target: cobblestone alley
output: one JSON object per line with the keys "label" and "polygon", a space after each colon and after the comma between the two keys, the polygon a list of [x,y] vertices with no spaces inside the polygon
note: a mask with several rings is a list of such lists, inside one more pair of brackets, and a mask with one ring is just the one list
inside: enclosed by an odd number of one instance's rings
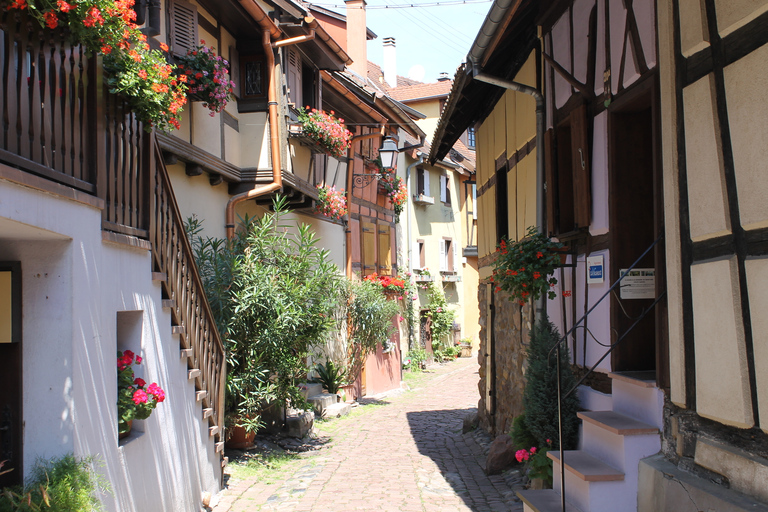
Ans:
{"label": "cobblestone alley", "polygon": [[332,430],[330,444],[308,457],[279,481],[267,484],[251,479],[230,482],[213,512],[278,511],[301,512],[317,511],[328,512],[372,511],[383,512],[450,512],[523,511],[512,490],[519,486],[516,471],[489,477],[484,474],[485,457],[490,440],[482,430],[462,434],[463,417],[476,410],[478,398],[476,357],[472,357],[429,369],[433,372],[411,391],[382,399],[387,403],[356,417],[317,424],[316,429],[322,436],[325,425]]}

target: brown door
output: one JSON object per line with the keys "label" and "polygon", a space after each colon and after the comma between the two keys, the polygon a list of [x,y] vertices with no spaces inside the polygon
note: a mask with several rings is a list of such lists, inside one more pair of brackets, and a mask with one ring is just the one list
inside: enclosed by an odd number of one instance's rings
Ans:
{"label": "brown door", "polygon": [[21,268],[18,262],[8,263],[0,262],[0,273],[3,284],[0,289],[3,296],[0,300],[0,307],[5,308],[0,316],[2,320],[0,342],[0,389],[5,390],[0,395],[0,462],[5,462],[1,471],[12,468],[12,471],[0,476],[0,488],[21,483],[22,479],[22,374],[21,311]]}
{"label": "brown door", "polygon": [[[610,226],[611,241],[610,248],[610,260],[611,282],[615,282],[620,276],[620,270],[628,268],[656,239],[658,231],[654,202],[655,183],[654,128],[650,94],[647,94],[613,112],[610,118],[611,149]],[[651,310],[615,348],[612,355],[612,366],[614,371],[654,371],[656,367],[656,310]],[[634,295],[625,289],[623,293],[619,289],[611,298],[611,322],[613,343],[629,329],[641,315],[644,309],[650,306],[658,291],[650,298],[629,298]],[[655,251],[651,250],[640,262],[636,268],[656,270]]]}

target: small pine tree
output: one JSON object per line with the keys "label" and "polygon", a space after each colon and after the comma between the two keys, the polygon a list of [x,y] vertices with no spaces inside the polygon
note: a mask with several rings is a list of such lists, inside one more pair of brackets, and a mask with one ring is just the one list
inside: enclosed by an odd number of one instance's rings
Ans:
{"label": "small pine tree", "polygon": [[[545,318],[532,331],[527,353],[528,357],[527,381],[524,392],[525,425],[541,446],[545,446],[547,439],[551,440],[553,448],[559,448],[557,380],[557,360],[554,352],[550,358],[549,353],[561,337],[557,328]],[[575,449],[578,441],[578,422],[577,413],[579,406],[578,398],[575,393],[564,399],[562,404],[564,449]],[[575,381],[570,365],[570,360],[567,346],[563,345],[561,352],[561,387],[563,394],[573,388]]]}

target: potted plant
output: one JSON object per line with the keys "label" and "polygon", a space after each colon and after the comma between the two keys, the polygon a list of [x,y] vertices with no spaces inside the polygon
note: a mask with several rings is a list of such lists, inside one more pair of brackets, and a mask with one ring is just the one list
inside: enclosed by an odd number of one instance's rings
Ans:
{"label": "potted plant", "polygon": [[186,79],[173,75],[173,67],[166,62],[167,45],[160,43],[161,50],[151,50],[146,35],[142,34],[134,22],[136,15],[132,8],[133,2],[117,2],[110,0],[69,1],[63,0],[12,0],[6,10],[25,13],[43,27],[49,30],[65,30],[68,41],[74,45],[83,45],[88,52],[103,55],[105,81],[111,93],[123,96],[147,131],[151,131],[153,127],[167,132],[171,127],[179,129],[179,116],[185,103]]}
{"label": "potted plant", "polygon": [[348,213],[347,202],[344,190],[336,191],[335,186],[319,185],[317,187],[319,196],[315,208],[316,212],[332,219],[340,220]]}
{"label": "potted plant", "polygon": [[158,405],[166,399],[165,391],[155,383],[151,383],[148,387],[143,379],[135,377],[134,366],[141,364],[142,358],[131,351],[118,352],[117,362],[118,370],[118,430],[120,438],[127,437],[131,430],[133,419],[146,420]]}
{"label": "potted plant", "polygon": [[402,212],[408,196],[406,183],[401,177],[397,176],[393,170],[384,172],[380,164],[380,159],[375,162],[379,165],[380,173],[380,177],[379,182],[382,186],[386,195],[392,204],[396,219],[399,220],[399,215]]}
{"label": "potted plant", "polygon": [[311,109],[308,107],[298,109],[298,120],[302,127],[302,133],[306,136],[315,141],[326,153],[336,158],[343,157],[349,148],[351,143],[352,133],[344,126],[344,120],[334,117],[335,112],[326,113],[325,111],[315,109]]}
{"label": "potted plant", "polygon": [[324,366],[322,363],[315,365],[315,370],[318,375],[317,379],[330,394],[337,394],[337,401],[341,401],[340,389],[344,386],[348,371],[341,365],[336,365],[330,358]]}
{"label": "potted plant", "polygon": [[503,290],[510,294],[510,300],[514,300],[522,304],[530,300],[534,301],[545,294],[552,300],[557,296],[553,289],[558,280],[553,276],[555,269],[562,265],[560,252],[564,244],[554,241],[533,227],[529,227],[524,238],[516,242],[508,242],[507,238],[502,238],[497,247],[498,256],[495,261],[491,282],[496,284],[496,292]]}
{"label": "potted plant", "polygon": [[201,39],[201,45],[189,50],[185,56],[179,58],[179,66],[180,76],[184,76],[188,85],[190,97],[203,101],[203,106],[209,108],[211,117],[222,111],[231,99],[236,83],[229,78],[228,61],[215,53],[214,47],[205,47],[205,41]]}
{"label": "potted plant", "polygon": [[406,287],[405,280],[399,277],[388,276],[384,275],[380,276],[376,273],[374,273],[365,277],[365,281],[371,282],[380,285],[385,295],[389,298],[397,298],[402,299]]}

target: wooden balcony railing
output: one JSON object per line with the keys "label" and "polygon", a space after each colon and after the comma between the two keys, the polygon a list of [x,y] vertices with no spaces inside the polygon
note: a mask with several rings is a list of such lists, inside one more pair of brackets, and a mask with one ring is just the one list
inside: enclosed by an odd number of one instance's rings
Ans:
{"label": "wooden balcony railing", "polygon": [[86,58],[82,48],[68,44],[62,30],[43,30],[23,12],[2,12],[0,16],[0,162],[47,179],[94,195],[104,200],[101,229],[150,241],[155,269],[167,275],[163,290],[170,300],[175,332],[181,335],[181,343],[204,410],[212,435],[223,439],[224,412],[225,352],[208,304],[155,136],[144,131],[143,126],[120,97],[110,94],[104,83],[100,58]]}

